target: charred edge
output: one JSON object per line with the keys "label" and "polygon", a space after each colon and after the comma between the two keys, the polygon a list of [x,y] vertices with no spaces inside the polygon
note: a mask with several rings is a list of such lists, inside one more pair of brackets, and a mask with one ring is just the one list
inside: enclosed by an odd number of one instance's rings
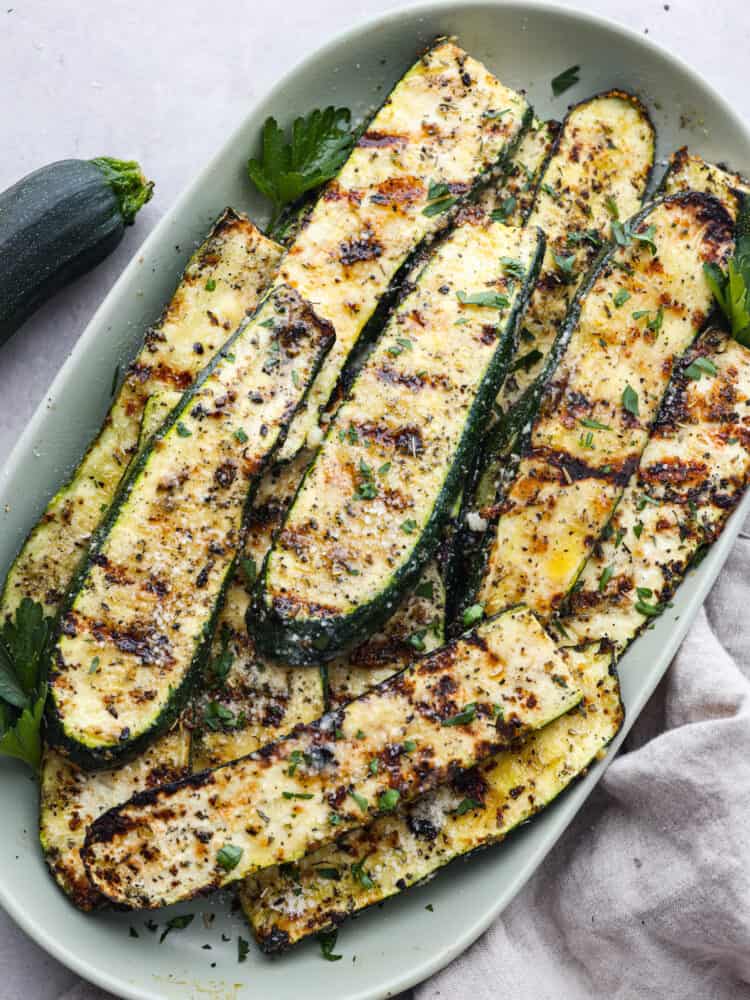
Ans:
{"label": "charred edge", "polygon": [[565,452],[545,447],[530,449],[529,456],[532,460],[539,460],[561,471],[564,475],[560,482],[566,485],[586,479],[597,479],[612,483],[621,487],[625,487],[638,466],[640,457],[635,454],[617,462],[611,462],[603,468],[598,468],[587,463],[583,460],[572,456]]}

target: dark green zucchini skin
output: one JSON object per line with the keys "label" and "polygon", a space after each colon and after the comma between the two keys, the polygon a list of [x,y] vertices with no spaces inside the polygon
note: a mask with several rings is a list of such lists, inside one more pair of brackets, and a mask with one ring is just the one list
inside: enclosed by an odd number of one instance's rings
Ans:
{"label": "dark green zucchini skin", "polygon": [[38,169],[20,180],[0,196],[0,343],[8,339],[29,316],[58,290],[102,261],[121,241],[126,225],[132,224],[136,211],[150,198],[153,185],[144,179],[137,164],[103,158],[97,161],[63,160]]}

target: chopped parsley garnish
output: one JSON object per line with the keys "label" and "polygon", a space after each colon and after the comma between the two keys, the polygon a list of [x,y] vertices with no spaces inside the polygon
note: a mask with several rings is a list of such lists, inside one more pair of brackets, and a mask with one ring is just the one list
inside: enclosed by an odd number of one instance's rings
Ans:
{"label": "chopped parsley garnish", "polygon": [[459,804],[454,811],[454,815],[461,816],[470,811],[483,808],[483,804],[480,802],[470,797],[465,797]]}
{"label": "chopped parsley garnish", "polygon": [[354,498],[362,500],[375,498],[379,495],[377,485],[374,481],[373,474],[371,466],[360,458],[359,469],[360,480],[354,494]]}
{"label": "chopped parsley garnish", "polygon": [[410,518],[401,523],[401,529],[404,533],[409,534],[413,534],[417,529],[417,522],[413,519]]}
{"label": "chopped parsley garnish", "polygon": [[592,247],[597,248],[602,245],[602,239],[596,229],[589,229],[587,230],[573,230],[566,235],[566,243],[568,246],[579,245],[588,242]]}
{"label": "chopped parsley garnish", "polygon": [[312,799],[314,797],[313,793],[292,792],[288,791],[283,791],[282,794],[283,798],[289,800],[293,799],[308,800]]}
{"label": "chopped parsley garnish", "polygon": [[317,935],[320,944],[322,956],[325,960],[333,962],[341,959],[342,955],[333,953],[333,949],[335,948],[338,935],[337,929],[332,931],[322,932]]}
{"label": "chopped parsley garnish", "polygon": [[629,222],[621,222],[615,217],[611,223],[612,233],[615,240],[620,247],[627,247],[634,241],[641,242],[649,247],[652,253],[656,255],[657,249],[653,238],[656,231],[655,225],[649,225],[643,232],[639,232],[634,229]]}
{"label": "chopped parsley garnish", "polygon": [[614,573],[614,566],[608,565],[603,570],[600,577],[598,587],[599,592],[603,593],[605,590]]}
{"label": "chopped parsley garnish", "polygon": [[510,108],[505,108],[498,110],[493,110],[491,109],[483,112],[482,117],[484,119],[496,120],[502,117],[510,111]]}
{"label": "chopped parsley garnish", "polygon": [[179,421],[176,426],[176,430],[177,434],[181,437],[185,437],[192,436],[192,433],[189,429],[183,422]]}
{"label": "chopped parsley garnish", "polygon": [[508,307],[509,301],[507,297],[501,294],[494,292],[487,292],[467,293],[463,291],[458,291],[457,295],[459,302],[463,305],[473,305],[501,310]]}
{"label": "chopped parsley garnish", "polygon": [[459,712],[453,716],[441,721],[442,726],[456,726],[470,723],[476,718],[476,703],[469,703]]}
{"label": "chopped parsley garnish", "polygon": [[249,439],[247,434],[243,428],[239,428],[234,432],[234,436],[237,441],[242,444],[246,443]]}
{"label": "chopped parsley garnish", "polygon": [[372,775],[379,773],[379,765],[380,763],[378,759],[374,757],[369,763],[368,769]]}
{"label": "chopped parsley garnish", "polygon": [[634,389],[628,384],[623,391],[622,396],[622,404],[625,410],[635,416],[639,416],[639,400],[638,395]]}
{"label": "chopped parsley garnish", "polygon": [[249,951],[249,941],[238,935],[238,958],[237,956],[238,963],[243,963],[247,958]]}
{"label": "chopped parsley garnish", "polygon": [[580,65],[574,65],[563,71],[551,80],[551,87],[555,97],[559,96],[567,90],[576,85],[579,81]]}
{"label": "chopped parsley garnish", "polygon": [[592,450],[595,448],[593,433],[589,430],[585,435],[581,434],[578,442],[581,447]]}
{"label": "chopped parsley garnish", "polygon": [[369,805],[365,797],[351,790],[349,793],[350,796],[355,802],[362,812],[369,812]]}
{"label": "chopped parsley garnish", "polygon": [[428,629],[421,629],[409,636],[408,642],[417,652],[422,652],[426,649],[425,638]]}
{"label": "chopped parsley garnish", "polygon": [[483,605],[477,603],[472,605],[464,610],[462,617],[462,624],[468,628],[480,621],[484,616],[484,609]]}
{"label": "chopped parsley garnish", "polygon": [[406,350],[410,350],[413,346],[412,341],[407,338],[401,337],[396,337],[396,343],[387,349],[388,354],[394,357],[398,356]]}
{"label": "chopped parsley garnish", "polygon": [[205,284],[205,290],[212,292],[216,289],[216,282],[214,278],[209,278]]}
{"label": "chopped parsley garnish", "polygon": [[194,918],[194,914],[184,914],[184,915],[173,917],[167,921],[165,930],[162,933],[159,939],[159,943],[161,944],[172,930],[182,930],[188,927],[192,922]]}
{"label": "chopped parsley garnish", "polygon": [[619,208],[613,196],[610,195],[605,198],[605,205],[609,214],[611,219],[615,220],[619,220]]}
{"label": "chopped parsley garnish", "polygon": [[407,740],[402,744],[403,752],[408,753],[413,752],[416,748],[416,743],[412,740]]}
{"label": "chopped parsley garnish", "polygon": [[242,848],[232,844],[226,844],[217,852],[217,864],[226,871],[230,871],[236,867],[241,859],[243,852]]}
{"label": "chopped parsley garnish", "polygon": [[663,609],[661,605],[650,603],[640,598],[635,604],[635,607],[638,612],[647,617],[651,617],[658,616]]}
{"label": "chopped parsley garnish", "polygon": [[396,807],[400,799],[400,794],[398,790],[392,788],[387,790],[380,795],[378,804],[381,811],[388,812],[393,811]]}
{"label": "chopped parsley garnish", "polygon": [[556,202],[560,199],[560,193],[556,190],[548,183],[545,182],[540,185],[541,190],[543,191]]}
{"label": "chopped parsley garnish", "polygon": [[521,262],[512,258],[506,257],[501,257],[500,262],[503,267],[504,273],[518,280],[523,280],[525,273],[525,268]]}
{"label": "chopped parsley garnish", "polygon": [[96,673],[98,671],[100,664],[100,656],[94,656],[91,662],[88,672],[90,674]]}
{"label": "chopped parsley garnish", "polygon": [[363,888],[370,889],[374,887],[374,882],[369,873],[365,870],[364,865],[367,859],[367,855],[357,862],[351,864],[351,873]]}
{"label": "chopped parsley garnish", "polygon": [[716,365],[710,359],[703,357],[698,357],[685,369],[685,373],[688,378],[698,381],[704,374],[710,376],[715,376],[718,372]]}
{"label": "chopped parsley garnish", "polygon": [[450,188],[446,183],[441,183],[431,182],[428,189],[427,196],[428,204],[423,210],[422,214],[429,217],[440,214],[448,210],[456,203],[457,199],[451,195]]}
{"label": "chopped parsley garnish", "polygon": [[517,201],[516,197],[511,195],[503,200],[498,208],[494,209],[491,213],[491,219],[495,222],[504,222],[512,215],[515,210],[517,205]]}
{"label": "chopped parsley garnish", "polygon": [[580,418],[579,423],[583,426],[595,430],[603,430],[607,431],[612,430],[610,426],[602,423],[592,418]]}
{"label": "chopped parsley garnish", "polygon": [[210,701],[206,706],[203,713],[203,723],[212,731],[218,731],[222,729],[230,729],[238,727],[240,720],[230,709],[216,701]]}
{"label": "chopped parsley garnish", "polygon": [[642,521],[637,521],[633,528],[633,532],[636,538],[640,538],[644,526]]}
{"label": "chopped parsley garnish", "polygon": [[298,767],[303,761],[304,757],[302,752],[298,750],[293,750],[290,755],[290,762],[286,773],[291,777],[293,777]]}
{"label": "chopped parsley garnish", "polygon": [[631,297],[631,293],[625,289],[621,289],[614,295],[613,299],[614,305],[619,308]]}
{"label": "chopped parsley garnish", "polygon": [[347,158],[354,144],[355,134],[351,126],[351,116],[348,109],[330,106],[323,110],[317,109],[294,121],[291,132],[291,141],[287,141],[285,132],[273,117],[267,118],[263,127],[261,158],[250,158],[247,169],[250,179],[257,189],[271,201],[273,206],[271,233],[275,232],[285,208],[335,176]]}
{"label": "chopped parsley garnish", "polygon": [[575,263],[575,255],[563,256],[553,251],[552,255],[554,259],[556,266],[561,274],[568,280],[572,279],[574,275],[573,267]]}

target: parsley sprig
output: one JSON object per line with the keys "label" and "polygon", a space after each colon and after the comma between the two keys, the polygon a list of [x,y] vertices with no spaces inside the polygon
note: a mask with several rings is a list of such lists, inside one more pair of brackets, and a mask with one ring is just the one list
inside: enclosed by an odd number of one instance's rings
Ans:
{"label": "parsley sprig", "polygon": [[23,598],[15,613],[15,620],[9,619],[0,630],[0,754],[15,757],[26,762],[33,770],[38,771],[41,759],[41,740],[40,729],[47,689],[44,667],[44,655],[52,620],[45,617],[42,606],[28,598]]}
{"label": "parsley sprig", "polygon": [[741,206],[737,225],[738,231],[734,255],[728,262],[726,273],[715,263],[704,264],[704,271],[707,281],[716,301],[729,323],[733,337],[744,346],[750,348],[750,205],[745,198]]}
{"label": "parsley sprig", "polygon": [[284,228],[279,225],[285,208],[335,176],[351,151],[356,135],[351,125],[351,115],[349,109],[330,106],[323,110],[317,109],[292,122],[291,141],[287,141],[285,132],[273,117],[266,119],[262,134],[262,150],[260,159],[251,158],[248,163],[248,174],[255,187],[272,202],[274,211],[269,231],[273,234]]}

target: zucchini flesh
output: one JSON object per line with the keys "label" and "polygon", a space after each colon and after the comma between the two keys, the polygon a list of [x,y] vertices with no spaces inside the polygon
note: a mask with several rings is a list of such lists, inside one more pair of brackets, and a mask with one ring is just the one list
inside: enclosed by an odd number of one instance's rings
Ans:
{"label": "zucchini flesh", "polygon": [[310,935],[339,925],[343,919],[430,877],[455,858],[502,841],[508,833],[548,805],[601,754],[620,728],[623,714],[611,655],[593,646],[569,652],[572,673],[584,694],[579,706],[527,738],[519,749],[505,751],[469,771],[461,772],[449,783],[393,815],[379,817],[371,826],[345,834],[336,843],[303,858],[298,864],[266,869],[243,884],[239,899],[263,951],[278,951]]}
{"label": "zucchini flesh", "polygon": [[649,240],[631,238],[626,246],[613,246],[597,262],[570,310],[549,367],[540,407],[523,445],[516,472],[494,513],[498,517],[478,598],[490,614],[523,598],[541,616],[550,616],[570,590],[638,463],[675,360],[686,350],[711,309],[712,297],[703,272],[704,262],[724,262],[733,247],[731,219],[717,200],[700,193],[686,193],[649,206],[630,223],[632,232]]}
{"label": "zucchini flesh", "polygon": [[373,636],[348,654],[329,663],[326,669],[328,702],[330,707],[338,707],[363,694],[369,689],[405,667],[414,658],[416,653],[428,654],[444,643],[445,588],[436,561],[431,561],[426,567],[417,586],[409,593],[399,608],[385,624],[381,632]]}
{"label": "zucchini flesh", "polygon": [[745,415],[750,404],[750,352],[722,331],[712,330],[701,336],[678,368],[637,472],[629,484],[602,539],[582,573],[576,590],[571,594],[563,621],[567,642],[584,641],[594,636],[608,639],[619,653],[664,608],[688,570],[720,533],[747,486],[750,469],[750,444]]}
{"label": "zucchini flesh", "polygon": [[47,722],[52,741],[83,766],[97,769],[131,758],[177,718],[207,646],[242,537],[244,518],[253,489],[330,347],[334,332],[292,288],[272,290],[209,364],[131,466],[71,586],[52,653]]}
{"label": "zucchini flesh", "polygon": [[83,858],[94,887],[113,901],[142,909],[160,906],[227,885],[272,864],[294,861],[349,829],[355,828],[447,781],[457,768],[470,767],[565,713],[580,701],[581,693],[556,647],[530,612],[519,608],[510,610],[414,664],[353,702],[240,760],[136,796],[95,821],[88,832]]}
{"label": "zucchini flesh", "polygon": [[[543,251],[541,234],[485,221],[481,218],[469,218],[441,244],[415,280],[415,287],[398,306],[339,409],[291,507],[265,565],[261,583],[247,621],[260,651],[293,664],[326,661],[364,640],[383,624],[433,553],[449,509],[472,458],[513,348],[516,330]],[[480,297],[481,305],[461,302],[467,297]]]}
{"label": "zucchini flesh", "polygon": [[142,349],[129,367],[101,429],[69,481],[54,496],[19,552],[6,578],[0,608],[2,619],[12,616],[24,596],[41,603],[47,615],[56,614],[72,576],[106,507],[110,504],[124,472],[137,447],[143,409],[150,394],[189,385],[205,363],[258,300],[278,264],[282,248],[264,236],[246,217],[227,209],[188,264],[173,297],[157,324],[148,330]]}
{"label": "zucchini flesh", "polygon": [[528,217],[528,224],[540,227],[547,236],[547,249],[537,286],[531,297],[512,377],[506,380],[499,402],[504,410],[511,408],[541,371],[577,288],[606,239],[614,208],[624,220],[634,214],[639,208],[648,183],[654,158],[655,134],[646,108],[632,95],[616,90],[595,96],[573,107],[565,118],[542,174]]}
{"label": "zucchini flesh", "polygon": [[250,512],[247,534],[240,563],[229,586],[214,635],[210,661],[204,670],[200,690],[191,709],[191,764],[194,771],[213,766],[244,756],[292,729],[299,723],[307,723],[322,715],[325,709],[322,679],[316,670],[302,670],[265,660],[258,654],[245,623],[254,568],[260,567],[311,456],[303,451],[293,461],[274,467],[264,476]]}
{"label": "zucchini flesh", "polygon": [[398,269],[424,239],[446,227],[454,202],[466,196],[482,173],[510,152],[529,122],[531,112],[523,96],[503,86],[488,70],[451,41],[440,42],[426,52],[405,74],[371,122],[336,179],[329,184],[301,226],[280,267],[278,281],[296,289],[336,329],[336,342],[312,389],[307,404],[293,424],[280,459],[292,458],[312,431],[314,443],[320,412],[330,397],[347,358]]}
{"label": "zucchini flesh", "polygon": [[522,137],[509,163],[505,175],[500,184],[487,186],[479,195],[478,202],[483,210],[497,220],[512,226],[522,226],[531,210],[542,171],[545,167],[561,125],[555,121],[544,122],[535,118],[527,131]]}
{"label": "zucchini flesh", "polygon": [[740,205],[739,194],[750,193],[750,185],[739,175],[704,160],[700,157],[690,153],[687,147],[682,147],[671,156],[669,166],[661,184],[661,188],[665,194],[674,194],[689,190],[701,191],[712,195],[722,202],[732,217],[736,218]]}

